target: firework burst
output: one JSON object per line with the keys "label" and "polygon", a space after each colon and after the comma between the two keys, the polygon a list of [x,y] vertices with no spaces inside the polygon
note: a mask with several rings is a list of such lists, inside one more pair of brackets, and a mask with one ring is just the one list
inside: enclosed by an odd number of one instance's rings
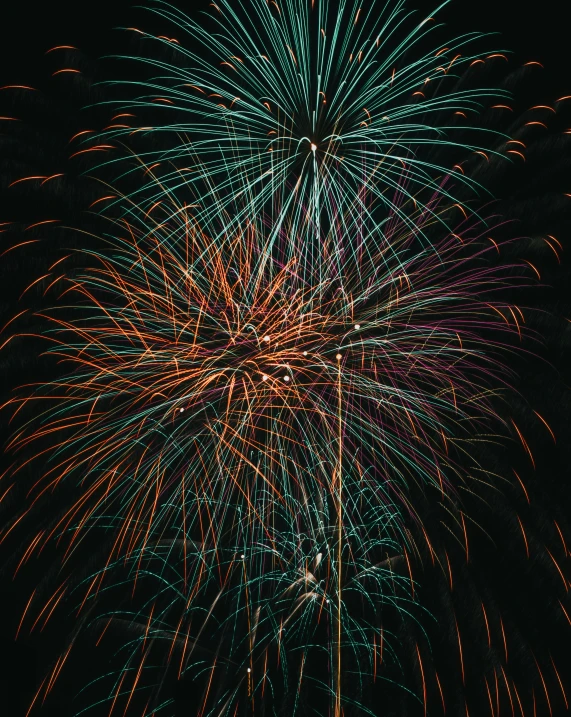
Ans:
{"label": "firework burst", "polygon": [[147,166],[162,166],[161,187],[139,185],[138,193],[157,201],[166,188],[175,193],[192,185],[199,208],[196,216],[203,227],[210,230],[215,206],[226,212],[224,226],[241,226],[260,211],[271,217],[274,235],[282,231],[284,223],[311,220],[318,243],[323,222],[326,230],[335,223],[352,233],[356,223],[375,214],[399,211],[393,200],[396,190],[424,205],[434,191],[451,198],[444,177],[455,179],[456,187],[478,191],[479,185],[455,162],[440,163],[438,149],[456,152],[460,156],[505,154],[506,147],[494,149],[499,133],[487,129],[466,127],[466,118],[508,97],[506,91],[470,85],[465,73],[477,73],[485,61],[476,49],[480,35],[471,32],[434,48],[438,12],[418,23],[406,12],[403,1],[365,8],[353,0],[337,4],[292,0],[282,3],[254,0],[245,7],[223,0],[214,6],[214,31],[208,30],[165,2],[157,2],[148,8],[182,33],[181,39],[152,35],[129,28],[163,49],[163,57],[145,58],[153,73],[145,83],[121,82],[123,90],[146,92],[130,101],[114,102],[122,109],[101,139],[113,143],[140,131],[159,145],[139,151]]}
{"label": "firework burst", "polygon": [[[322,245],[336,247],[315,268],[275,259],[295,253],[287,245],[301,238],[284,230],[272,256],[267,254],[267,232],[262,221],[216,241],[199,229],[189,209],[172,202],[149,215],[124,198],[130,221],[114,218],[102,253],[89,255],[91,267],[68,276],[62,263],[53,282],[67,305],[43,314],[49,325],[50,353],[75,366],[71,374],[10,403],[18,413],[32,411],[33,417],[9,447],[21,450],[50,438],[51,458],[29,494],[32,507],[46,492],[71,483],[78,497],[41,536],[41,545],[56,539],[68,562],[91,531],[101,532],[106,564],[85,578],[81,606],[89,606],[126,563],[134,589],[160,557],[176,599],[149,623],[151,633],[200,646],[207,632],[214,656],[224,655],[236,672],[210,709],[233,713],[247,681],[250,699],[275,682],[274,663],[279,661],[284,699],[297,694],[288,675],[284,645],[297,645],[293,655],[306,654],[314,631],[325,630],[326,642],[315,648],[331,658],[321,690],[341,704],[341,657],[367,680],[381,639],[392,650],[390,632],[383,632],[379,611],[387,603],[409,612],[414,601],[414,581],[408,556],[416,541],[406,526],[423,522],[411,497],[415,490],[435,491],[458,518],[457,482],[466,480],[456,448],[475,435],[494,413],[487,385],[503,373],[493,354],[520,328],[519,320],[507,321],[505,304],[494,297],[506,283],[488,258],[498,251],[479,225],[464,221],[434,247],[424,248],[397,215],[377,234],[343,247],[343,237],[324,237]],[[439,200],[411,217],[420,232],[430,233]],[[182,675],[204,663],[193,649],[183,648],[179,666]],[[409,568],[402,575],[391,568],[391,557]]]}

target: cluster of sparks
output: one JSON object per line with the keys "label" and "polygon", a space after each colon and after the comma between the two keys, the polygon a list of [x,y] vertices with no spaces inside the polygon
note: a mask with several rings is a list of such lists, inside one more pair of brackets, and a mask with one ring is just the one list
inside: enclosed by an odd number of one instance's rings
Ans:
{"label": "cluster of sparks", "polygon": [[[422,625],[413,569],[421,538],[451,584],[449,555],[433,546],[414,498],[418,491],[436,496],[455,539],[469,551],[460,485],[477,492],[470,442],[496,423],[493,396],[509,379],[501,359],[525,334],[524,312],[503,299],[505,286],[530,282],[528,265],[502,267],[501,248],[488,226],[453,196],[454,187],[477,186],[460,164],[449,168],[421,157],[423,146],[456,145],[446,134],[453,126],[428,124],[430,116],[464,115],[498,92],[448,89],[452,67],[469,68],[483,60],[463,50],[474,37],[470,34],[411,62],[408,57],[431,30],[433,17],[419,25],[402,42],[391,45],[401,23],[402,2],[388,3],[383,12],[342,1],[336,11],[325,1],[250,2],[248,22],[225,1],[213,7],[221,32],[212,35],[162,2],[155,8],[202,45],[195,53],[171,37],[158,40],[176,48],[177,63],[154,62],[161,75],[145,83],[147,95],[132,102],[98,141],[114,143],[161,133],[177,142],[121,159],[122,181],[139,187],[127,195],[116,189],[102,200],[107,227],[100,252],[84,250],[83,268],[67,272],[64,259],[41,281],[64,301],[46,312],[48,351],[73,369],[64,377],[8,400],[17,416],[35,408],[8,447],[19,452],[38,446],[30,460],[44,462],[41,475],[29,491],[29,512],[48,493],[73,486],[71,503],[29,542],[21,565],[51,540],[59,544],[64,567],[95,534],[104,546],[102,561],[75,582],[67,577],[45,603],[33,625],[48,618],[65,596],[104,638],[109,626],[122,623],[133,636],[119,651],[123,662],[105,699],[111,714],[142,698],[145,716],[171,714],[174,700],[161,690],[166,673],[201,684],[200,716],[298,712],[308,690],[317,690],[329,714],[376,714],[368,685],[382,679],[382,665],[398,658],[397,638],[382,618],[391,609]],[[135,125],[133,110],[161,106],[176,119],[151,127]],[[73,641],[37,691],[36,705],[50,692],[73,647]],[[509,699],[530,715],[502,666]],[[112,607],[110,597],[127,586],[129,609]],[[424,708],[428,679],[441,680],[426,673],[417,643]],[[304,678],[310,663],[324,666],[307,688]],[[507,138],[495,138],[498,153],[515,151]],[[492,716],[499,715],[498,671],[495,708],[486,678]],[[484,153],[482,147],[464,141],[465,154]],[[208,52],[225,59],[217,69],[206,58]],[[30,618],[33,594],[21,623]]]}

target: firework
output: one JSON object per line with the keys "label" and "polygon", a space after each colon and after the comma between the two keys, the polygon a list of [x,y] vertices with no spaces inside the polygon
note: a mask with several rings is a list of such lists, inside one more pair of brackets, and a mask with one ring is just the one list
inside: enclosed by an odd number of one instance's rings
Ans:
{"label": "firework", "polygon": [[[142,132],[147,144],[137,153],[147,166],[161,167],[161,186],[138,184],[137,197],[146,196],[151,204],[161,199],[166,189],[175,193],[193,188],[197,219],[205,229],[217,226],[213,212],[224,213],[224,227],[240,226],[261,211],[272,219],[273,237],[283,230],[284,223],[311,221],[318,243],[322,226],[340,225],[351,235],[360,221],[399,210],[393,202],[396,191],[428,207],[434,191],[451,199],[450,179],[461,189],[479,192],[478,182],[452,161],[440,165],[437,150],[444,147],[462,157],[504,155],[507,147],[496,149],[498,132],[477,125],[481,111],[506,99],[507,91],[471,85],[466,74],[477,74],[484,61],[478,48],[480,35],[474,32],[433,45],[439,35],[438,12],[417,22],[402,1],[364,7],[354,0],[337,4],[292,0],[282,3],[254,0],[245,7],[224,0],[214,5],[214,28],[207,29],[165,2],[154,2],[149,9],[173,25],[180,37],[155,36],[130,27],[164,53],[143,59],[153,74],[144,82],[126,81],[119,84],[134,99],[113,102],[120,109],[101,140],[114,143]],[[468,115],[475,118],[474,128],[466,120]]]}
{"label": "firework", "polygon": [[[223,656],[233,669],[226,689],[202,709],[234,711],[245,688],[252,701],[264,690],[296,696],[288,671],[287,645],[295,645],[294,660],[310,651],[313,631],[324,631],[329,676],[321,685],[326,701],[332,693],[339,704],[343,693],[338,662],[343,654],[365,680],[372,675],[376,644],[383,640],[391,652],[390,632],[382,633],[380,611],[387,602],[403,610],[414,601],[414,577],[391,568],[391,556],[403,567],[415,543],[406,525],[422,522],[411,496],[416,489],[434,491],[458,514],[455,483],[464,479],[453,448],[478,430],[494,412],[486,390],[491,375],[502,374],[493,354],[520,325],[505,320],[506,307],[492,298],[504,286],[500,271],[483,260],[497,251],[478,226],[464,220],[434,248],[423,248],[397,215],[373,241],[343,246],[343,237],[325,237],[323,242],[336,248],[313,269],[267,257],[267,232],[253,223],[217,242],[202,232],[187,208],[172,203],[150,215],[123,199],[131,221],[113,219],[102,253],[90,256],[90,268],[67,277],[62,263],[58,284],[65,306],[43,314],[49,325],[50,352],[74,367],[69,375],[10,403],[20,412],[32,411],[33,417],[10,447],[22,450],[51,436],[51,458],[28,496],[32,504],[48,491],[71,484],[76,498],[41,536],[41,545],[56,539],[67,562],[91,532],[102,533],[106,563],[84,579],[81,606],[88,609],[122,565],[134,586],[169,572],[166,589],[174,596],[151,620],[143,638],[189,642],[178,658],[180,674],[204,665],[205,634],[216,661]],[[437,210],[435,205],[410,219],[426,234]],[[290,256],[291,233],[284,231],[277,256]],[[274,662],[280,662],[281,690],[275,685]]]}
{"label": "firework", "polygon": [[[166,4],[155,7],[203,46],[195,54],[171,38],[158,38],[176,51],[176,62],[152,64],[165,75],[143,85],[150,94],[128,104],[143,115],[159,105],[176,118],[145,127],[136,118],[103,131],[104,139],[129,149],[94,172],[120,167],[120,175],[93,204],[99,213],[89,244],[56,262],[38,281],[53,306],[37,312],[47,350],[67,370],[50,382],[27,386],[6,403],[19,427],[7,448],[22,457],[7,476],[16,480],[29,465],[36,471],[24,512],[5,527],[4,541],[28,514],[39,523],[18,560],[16,573],[35,555],[54,546],[61,560],[26,605],[19,629],[43,629],[59,605],[72,604],[76,622],[71,637],[35,696],[36,706],[48,697],[77,642],[94,630],[97,644],[117,643],[110,667],[84,688],[88,709],[137,710],[145,716],[176,713],[175,683],[192,684],[188,709],[200,715],[273,714],[374,714],[393,684],[425,713],[432,704],[446,712],[445,691],[430,651],[430,611],[422,598],[422,581],[435,585],[459,668],[457,683],[466,686],[466,633],[479,644],[485,626],[490,659],[473,701],[491,700],[492,679],[499,713],[499,678],[524,712],[536,704],[535,685],[547,685],[539,665],[525,668],[532,692],[517,685],[507,667],[507,640],[520,635],[488,594],[472,606],[478,617],[465,629],[461,606],[453,604],[453,564],[468,585],[470,497],[483,497],[494,479],[484,468],[479,447],[510,427],[534,460],[524,435],[497,411],[500,397],[511,390],[507,358],[532,331],[506,291],[531,285],[532,264],[509,258],[514,242],[492,237],[503,221],[481,202],[473,212],[465,190],[478,188],[470,163],[508,155],[511,140],[494,130],[479,135],[492,138],[491,148],[465,141],[466,132],[444,122],[449,115],[465,113],[502,92],[464,89],[454,72],[479,64],[476,55],[457,56],[476,36],[469,35],[410,60],[431,34],[432,18],[398,40],[403,5],[387,5],[380,15],[343,2],[335,13],[324,2],[253,3],[249,21],[225,1],[214,8],[221,32],[213,37]],[[100,135],[87,140],[72,156],[103,148]],[[458,165],[435,159],[443,148],[460,158]],[[500,634],[506,659],[492,653]],[[204,59],[208,52],[221,60],[221,69]],[[517,516],[529,558],[526,526]],[[467,711],[468,691],[456,701]]]}

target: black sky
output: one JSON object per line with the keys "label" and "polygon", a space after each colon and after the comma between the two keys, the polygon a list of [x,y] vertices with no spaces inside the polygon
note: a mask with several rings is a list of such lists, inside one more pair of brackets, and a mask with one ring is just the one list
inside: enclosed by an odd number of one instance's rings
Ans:
{"label": "black sky", "polygon": [[[58,44],[73,44],[89,55],[98,56],[110,50],[120,39],[112,28],[133,24],[134,19],[141,16],[132,2],[105,0],[89,3],[58,1],[37,3],[13,2],[4,4],[0,28],[0,77],[8,82],[21,81],[42,75],[42,54],[52,46]],[[565,3],[560,0],[544,0],[534,3],[523,3],[518,0],[453,0],[442,16],[457,34],[471,30],[500,33],[498,45],[515,52],[522,61],[540,60],[546,67],[546,81],[562,88],[571,84],[571,55],[568,51],[569,38],[564,9]],[[208,7],[208,0],[184,0],[178,4],[186,13],[195,14]],[[413,0],[407,5],[428,13],[438,4],[428,0]]]}

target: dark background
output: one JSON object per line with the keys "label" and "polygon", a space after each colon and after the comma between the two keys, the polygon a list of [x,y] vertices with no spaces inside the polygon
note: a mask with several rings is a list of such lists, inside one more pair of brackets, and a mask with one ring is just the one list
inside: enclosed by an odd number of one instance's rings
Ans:
{"label": "dark background", "polygon": [[[45,75],[43,55],[53,45],[68,44],[77,46],[87,54],[96,57],[104,54],[121,42],[120,33],[113,32],[113,28],[131,25],[142,14],[133,7],[137,4],[123,1],[101,0],[92,3],[60,2],[29,3],[25,2],[9,2],[4,5],[0,22],[0,78],[7,82],[30,82]],[[571,57],[565,3],[561,0],[544,0],[534,3],[523,3],[518,0],[453,0],[440,17],[458,34],[472,30],[500,33],[497,46],[516,52],[516,58],[523,61],[538,60],[545,65],[547,86],[564,90],[571,88]],[[208,0],[182,0],[176,5],[189,14],[197,13],[209,6]],[[413,0],[406,5],[428,14],[438,3],[429,0]]]}
{"label": "dark background", "polygon": [[[44,55],[51,47],[62,44],[76,46],[88,58],[96,59],[108,53],[122,51],[126,36],[113,28],[142,24],[149,28],[150,17],[123,0],[99,0],[93,3],[69,2],[53,2],[31,3],[13,1],[3,8],[0,17],[0,87],[6,84],[23,84],[41,87],[49,92],[50,84],[60,82],[59,78],[50,78],[53,62]],[[489,44],[500,50],[511,50],[519,62],[538,61],[544,65],[542,93],[546,102],[571,93],[571,59],[569,30],[562,0],[545,0],[526,7],[518,0],[455,0],[441,15],[453,33],[458,35],[472,30],[500,33]],[[10,717],[24,717],[36,684],[36,677],[42,675],[42,654],[29,645],[12,642],[20,611],[2,610],[0,657],[5,666],[0,672],[0,715]],[[205,0],[178,0],[177,5],[188,14],[196,14],[210,4]],[[413,0],[407,5],[426,13],[435,7],[435,1]],[[2,384],[18,384],[18,377],[0,375],[1,394],[6,390]],[[0,222],[10,220],[11,207],[0,203]],[[565,417],[559,418],[563,442],[570,433]],[[11,592],[9,584],[2,585],[3,594]],[[567,191],[571,192],[571,177]],[[550,470],[546,462],[544,471]],[[3,444],[6,436],[0,436]]]}

